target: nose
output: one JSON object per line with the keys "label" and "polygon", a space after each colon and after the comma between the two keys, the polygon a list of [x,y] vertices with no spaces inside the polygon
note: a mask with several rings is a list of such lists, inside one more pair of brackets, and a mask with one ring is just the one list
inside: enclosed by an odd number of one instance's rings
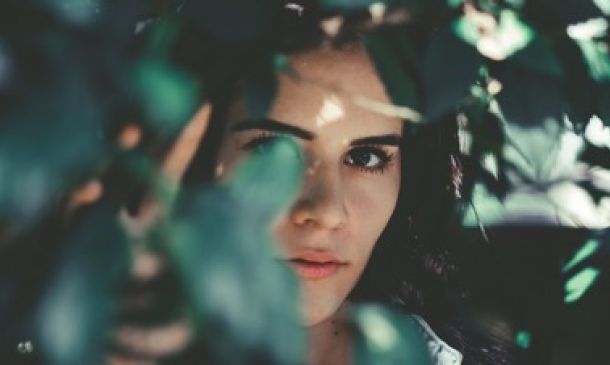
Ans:
{"label": "nose", "polygon": [[307,174],[301,194],[291,210],[290,215],[293,224],[300,226],[310,226],[318,229],[335,230],[344,227],[347,222],[348,217],[348,213],[345,202],[345,194],[342,177],[339,169],[333,169],[331,166],[319,163],[314,165]]}

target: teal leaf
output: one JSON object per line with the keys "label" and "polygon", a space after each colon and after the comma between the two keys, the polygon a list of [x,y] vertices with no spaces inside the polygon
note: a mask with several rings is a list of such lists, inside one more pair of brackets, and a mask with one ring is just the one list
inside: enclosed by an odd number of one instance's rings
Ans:
{"label": "teal leaf", "polygon": [[521,330],[523,331],[518,331],[515,336],[515,344],[519,347],[523,349],[526,349],[530,347],[531,341],[531,333],[527,331]]}
{"label": "teal leaf", "polygon": [[354,347],[354,354],[355,364],[360,365],[374,364],[378,365],[407,364],[432,365],[432,363],[425,343],[422,329],[415,319],[408,314],[396,312],[386,307],[374,305],[362,305],[353,308],[351,317],[357,332]]}
{"label": "teal leaf", "polygon": [[199,104],[200,98],[198,85],[193,76],[166,63],[153,59],[145,59],[136,65],[134,72],[134,87],[147,123],[161,130],[172,133],[176,132],[189,121]]}
{"label": "teal leaf", "polygon": [[587,267],[580,271],[569,279],[566,283],[564,288],[565,292],[564,301],[566,303],[572,303],[578,301],[592,286],[594,284],[600,273],[600,270],[592,267]]}
{"label": "teal leaf", "polygon": [[41,301],[35,325],[40,347],[47,364],[54,365],[76,365],[100,363],[117,302],[117,296],[121,283],[127,279],[130,259],[125,232],[121,228],[114,210],[107,203],[99,203],[88,210],[67,240],[64,253],[58,263],[57,271],[49,283],[48,288]]}
{"label": "teal leaf", "polygon": [[271,237],[271,224],[280,212],[288,207],[297,194],[303,174],[303,165],[298,148],[293,141],[280,140],[270,146],[254,154],[238,168],[228,183],[223,186],[208,187],[187,198],[178,206],[176,222],[168,234],[169,242],[167,247],[186,289],[199,331],[209,345],[217,363],[250,364],[252,353],[264,355],[271,363],[292,364],[301,363],[304,356],[304,340],[299,318],[297,294],[298,284],[289,267],[277,260],[280,254]]}
{"label": "teal leaf", "polygon": [[593,3],[602,11],[604,15],[610,15],[610,1],[608,0],[593,0]]}
{"label": "teal leaf", "polygon": [[570,260],[570,261],[563,266],[562,272],[566,273],[577,265],[584,260],[596,253],[600,247],[600,244],[598,240],[594,238],[591,238],[584,243],[582,247],[580,247]]}
{"label": "teal leaf", "polygon": [[274,67],[275,57],[262,62],[251,75],[247,78],[245,86],[245,100],[249,118],[253,120],[258,120],[266,117],[274,102],[277,91],[277,79]]}
{"label": "teal leaf", "polygon": [[499,14],[499,18],[496,24],[489,29],[482,31],[481,26],[477,23],[483,20],[475,21],[472,17],[486,17],[492,20],[491,15],[484,13],[476,13],[476,15],[465,15],[455,20],[452,24],[453,31],[459,37],[466,42],[476,47],[479,53],[490,59],[497,60],[502,60],[527,46],[535,36],[534,30],[520,19],[518,13],[509,9],[502,9]]}
{"label": "teal leaf", "polygon": [[66,190],[80,183],[98,168],[106,152],[101,112],[90,90],[72,75],[65,75],[61,84],[54,84],[49,89],[35,90],[30,97],[22,100],[1,115],[7,121],[0,128],[0,219],[5,219],[18,226],[33,224],[52,207]]}
{"label": "teal leaf", "polygon": [[83,26],[91,24],[95,22],[96,18],[98,18],[104,9],[104,1],[100,0],[44,0],[43,3],[49,7],[61,18],[65,21],[78,25]]}
{"label": "teal leaf", "polygon": [[364,9],[368,9],[371,5],[376,4],[387,4],[391,2],[391,0],[320,0],[320,6],[327,9],[357,10]]}
{"label": "teal leaf", "polygon": [[[453,34],[450,27],[443,27],[431,38],[423,59],[424,63],[423,73],[426,97],[426,119],[434,120],[447,113],[455,111],[464,98],[470,96],[470,87],[479,77],[479,71],[483,63],[483,59],[478,52]],[[449,61],[452,67],[447,67]]]}
{"label": "teal leaf", "polygon": [[589,74],[594,81],[601,82],[606,82],[610,81],[610,57],[608,49],[608,44],[600,41],[588,40],[579,40],[575,42],[579,47],[582,53],[584,59],[588,67]]}
{"label": "teal leaf", "polygon": [[413,71],[416,57],[415,50],[410,46],[406,32],[394,30],[382,30],[366,35],[363,42],[392,101],[395,105],[408,107],[417,110],[421,108],[413,76],[408,73],[409,68]]}

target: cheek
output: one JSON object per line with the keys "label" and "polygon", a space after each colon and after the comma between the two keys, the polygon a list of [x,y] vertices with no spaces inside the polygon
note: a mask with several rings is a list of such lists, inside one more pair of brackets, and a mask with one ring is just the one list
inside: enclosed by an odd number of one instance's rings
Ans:
{"label": "cheek", "polygon": [[346,200],[351,208],[355,222],[351,222],[357,227],[366,228],[371,231],[382,231],[395,208],[398,196],[400,185],[400,176],[398,171],[391,172],[387,171],[384,175],[351,179],[353,180],[346,191],[347,195]]}

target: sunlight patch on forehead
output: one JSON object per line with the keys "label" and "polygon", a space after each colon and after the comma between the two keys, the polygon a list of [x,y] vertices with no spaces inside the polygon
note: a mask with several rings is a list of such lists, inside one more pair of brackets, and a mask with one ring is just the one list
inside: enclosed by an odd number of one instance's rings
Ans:
{"label": "sunlight patch on forehead", "polygon": [[341,119],[345,114],[344,107],[339,97],[335,94],[332,94],[327,97],[325,97],[317,117],[316,118],[316,127],[320,128],[326,125],[337,121]]}

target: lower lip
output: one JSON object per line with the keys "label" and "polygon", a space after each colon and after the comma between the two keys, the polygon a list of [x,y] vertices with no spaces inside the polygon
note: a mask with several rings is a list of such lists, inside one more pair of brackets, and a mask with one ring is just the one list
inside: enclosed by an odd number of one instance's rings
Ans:
{"label": "lower lip", "polygon": [[294,261],[289,262],[293,268],[298,276],[305,279],[321,279],[329,277],[335,274],[343,264],[337,263],[318,263],[312,262]]}

